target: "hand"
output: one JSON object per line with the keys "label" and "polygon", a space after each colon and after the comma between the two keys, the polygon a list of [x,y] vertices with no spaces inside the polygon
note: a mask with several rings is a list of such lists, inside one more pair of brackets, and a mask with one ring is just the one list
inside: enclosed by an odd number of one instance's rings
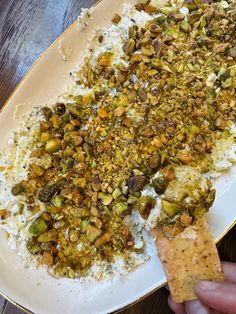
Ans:
{"label": "hand", "polygon": [[202,281],[198,283],[195,287],[195,291],[198,297],[198,300],[190,301],[184,303],[178,304],[174,303],[170,295],[168,301],[170,308],[177,314],[219,314],[223,313],[232,314],[236,314],[236,264],[227,262],[223,262],[222,264],[225,275],[226,281],[220,283],[208,281]]}

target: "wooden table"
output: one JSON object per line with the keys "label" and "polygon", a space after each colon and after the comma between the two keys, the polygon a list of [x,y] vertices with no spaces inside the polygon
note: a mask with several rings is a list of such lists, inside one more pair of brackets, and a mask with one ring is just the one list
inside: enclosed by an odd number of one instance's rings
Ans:
{"label": "wooden table", "polygon": [[[95,0],[7,0],[0,0],[0,107],[2,106],[14,88],[34,62],[40,55],[78,16],[82,7],[91,7],[95,2]],[[165,314],[172,313],[168,307],[167,302],[168,292],[163,288],[121,313],[126,314],[144,314],[158,313]],[[236,226],[220,243],[219,248],[222,259],[236,262]],[[22,311],[0,297],[0,313],[9,314],[24,313]]]}

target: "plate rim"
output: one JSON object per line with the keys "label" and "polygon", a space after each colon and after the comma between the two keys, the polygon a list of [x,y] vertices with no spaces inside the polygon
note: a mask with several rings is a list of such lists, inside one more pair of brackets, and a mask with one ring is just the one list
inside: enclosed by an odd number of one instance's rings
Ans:
{"label": "plate rim", "polygon": [[[114,311],[110,312],[109,313],[109,314],[113,314],[118,313],[123,310],[127,309],[132,306],[143,300],[155,292],[161,289],[167,282],[168,281],[164,281],[164,283],[163,283],[142,296],[138,298],[134,301]],[[20,304],[16,302],[11,298],[1,291],[0,292],[0,296],[3,297],[12,304],[18,308],[24,311],[28,314],[37,314]],[[236,224],[236,220],[216,239],[215,242],[216,244],[220,242],[226,235]],[[20,82],[14,90],[13,92],[17,89],[21,82]],[[27,75],[28,73],[31,69],[25,74]],[[99,0],[100,3],[103,0]],[[72,26],[74,23],[71,24],[71,25]],[[60,37],[59,35],[58,39]],[[32,68],[34,66],[33,64]],[[9,95],[12,96],[12,95],[13,94]],[[49,49],[51,46],[48,48]],[[36,63],[38,60],[35,62]]]}
{"label": "plate rim", "polygon": [[[75,21],[66,28],[55,40],[38,58],[32,65],[19,82],[14,88],[0,109],[0,115],[3,110],[4,110],[16,93],[23,83],[28,77],[35,67],[48,52],[51,48],[55,46],[63,37],[66,33],[70,31],[75,25],[77,21],[76,19]],[[119,313],[119,312],[128,308],[136,304],[160,289],[167,283],[166,279],[162,284],[143,295],[132,302],[114,311],[108,313],[110,314]],[[11,298],[1,291],[0,292],[0,296],[4,298],[9,302],[18,308],[22,310],[28,314],[37,314],[20,304],[16,302]],[[232,223],[215,241],[216,244],[220,242],[226,235],[236,224],[236,220],[232,222]],[[97,0],[93,5],[88,8],[92,9],[95,8],[99,3],[103,1],[104,0]]]}

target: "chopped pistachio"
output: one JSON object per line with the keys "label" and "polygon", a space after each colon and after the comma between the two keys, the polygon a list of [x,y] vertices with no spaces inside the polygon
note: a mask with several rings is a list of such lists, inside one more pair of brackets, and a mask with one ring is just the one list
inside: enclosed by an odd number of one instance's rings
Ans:
{"label": "chopped pistachio", "polygon": [[29,228],[29,232],[34,236],[37,236],[43,233],[47,230],[48,227],[46,223],[42,218],[39,218],[37,219],[31,224]]}
{"label": "chopped pistachio", "polygon": [[82,223],[82,230],[84,233],[87,229],[89,225],[89,221],[87,220],[83,220]]}
{"label": "chopped pistachio", "polygon": [[86,233],[87,237],[90,242],[93,242],[101,235],[102,231],[96,227],[91,225],[88,225],[87,228]]}
{"label": "chopped pistachio", "polygon": [[183,21],[180,23],[180,28],[183,32],[187,33],[191,31],[191,27],[187,22]]}
{"label": "chopped pistachio", "polygon": [[122,17],[118,14],[115,14],[112,19],[112,21],[114,24],[118,24],[120,22],[121,18]]}
{"label": "chopped pistachio", "polygon": [[86,178],[77,178],[73,180],[73,183],[79,187],[81,188],[85,188],[86,184]]}
{"label": "chopped pistachio", "polygon": [[54,229],[50,229],[52,230],[47,231],[44,233],[40,234],[38,238],[38,242],[49,242],[54,241],[56,240],[58,235],[56,230]]}
{"label": "chopped pistachio", "polygon": [[160,194],[164,193],[168,185],[168,181],[167,180],[164,176],[159,176],[161,177],[158,177],[152,180],[152,185],[156,193]]}
{"label": "chopped pistachio", "polygon": [[119,215],[121,214],[128,209],[128,205],[126,203],[120,202],[114,205],[116,206],[113,207],[113,211],[117,214]]}
{"label": "chopped pistachio", "polygon": [[117,188],[113,191],[112,195],[114,199],[117,199],[122,193],[119,188]]}
{"label": "chopped pistachio", "polygon": [[98,194],[98,198],[101,199],[103,205],[107,206],[107,205],[111,204],[112,200],[113,200],[113,196],[110,194],[106,194],[101,192]]}
{"label": "chopped pistachio", "polygon": [[139,212],[142,217],[142,218],[147,219],[150,213],[150,212],[154,207],[156,202],[155,199],[150,196],[146,195],[140,197],[137,203],[137,208]]}
{"label": "chopped pistachio", "polygon": [[53,199],[52,201],[55,207],[56,206],[57,208],[61,208],[62,206],[62,198],[58,195],[56,195]]}
{"label": "chopped pistachio", "polygon": [[161,201],[162,208],[169,217],[171,218],[179,212],[181,211],[181,206],[180,208],[177,204],[171,203],[163,199]]}
{"label": "chopped pistachio", "polygon": [[45,148],[46,152],[51,153],[55,153],[59,151],[61,147],[61,145],[60,140],[56,139],[52,139],[48,141],[47,140]]}
{"label": "chopped pistachio", "polygon": [[48,132],[43,132],[41,135],[41,141],[42,143],[46,143],[50,138],[50,133]]}

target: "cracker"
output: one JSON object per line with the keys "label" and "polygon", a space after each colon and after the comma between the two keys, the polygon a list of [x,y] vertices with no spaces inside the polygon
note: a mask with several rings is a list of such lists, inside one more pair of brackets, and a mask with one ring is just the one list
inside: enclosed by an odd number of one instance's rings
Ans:
{"label": "cracker", "polygon": [[162,229],[157,229],[153,232],[156,236],[156,244],[161,261],[164,268],[173,300],[177,303],[195,299],[197,298],[194,291],[195,284],[201,280],[223,281],[224,277],[217,249],[214,241],[208,229],[207,223],[204,218],[197,220],[195,225],[187,227],[184,231],[172,239],[165,235]]}

